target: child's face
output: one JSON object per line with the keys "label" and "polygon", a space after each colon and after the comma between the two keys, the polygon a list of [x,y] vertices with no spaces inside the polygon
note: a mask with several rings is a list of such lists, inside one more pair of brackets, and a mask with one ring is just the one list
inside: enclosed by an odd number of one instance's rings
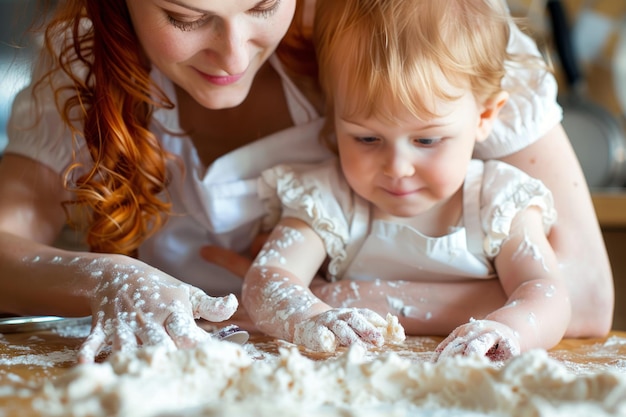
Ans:
{"label": "child's face", "polygon": [[397,120],[393,123],[383,118],[355,116],[347,120],[342,117],[344,106],[343,95],[335,97],[335,124],[340,161],[346,179],[356,193],[376,206],[380,210],[395,217],[412,217],[423,213],[451,197],[462,186],[476,141],[483,139],[484,131],[480,129],[482,111],[468,90],[460,99],[452,102],[438,101],[434,112],[442,116],[425,121],[419,120],[407,111],[397,114]]}

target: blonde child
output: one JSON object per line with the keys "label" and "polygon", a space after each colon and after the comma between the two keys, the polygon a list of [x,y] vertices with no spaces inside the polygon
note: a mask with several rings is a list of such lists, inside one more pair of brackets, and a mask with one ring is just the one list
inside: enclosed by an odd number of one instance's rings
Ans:
{"label": "blonde child", "polygon": [[[506,51],[511,21],[500,0],[452,0],[437,2],[429,0],[317,0],[315,32],[322,90],[326,93],[328,143],[339,157],[318,165],[281,165],[263,173],[262,181],[269,206],[280,206],[281,218],[246,275],[241,301],[260,331],[319,351],[359,343],[377,345],[402,338],[403,333],[392,317],[385,320],[380,314],[395,314],[410,334],[446,334],[450,329],[428,327],[429,312],[420,310],[419,299],[410,289],[413,282],[477,282],[499,279],[507,300],[505,305],[476,318],[460,315],[458,325],[437,349],[437,357],[459,354],[478,354],[501,360],[532,348],[551,348],[563,337],[569,324],[571,308],[566,284],[546,235],[556,219],[551,193],[541,182],[502,162],[472,160],[474,145],[486,139],[509,94],[500,85],[508,65],[522,65],[526,57],[511,57]],[[347,280],[354,284],[354,301],[335,308],[316,297],[309,287],[320,268],[329,280]],[[375,292],[376,287],[384,287],[378,304],[359,304],[360,292]],[[445,314],[446,294],[439,292],[440,314]]]}

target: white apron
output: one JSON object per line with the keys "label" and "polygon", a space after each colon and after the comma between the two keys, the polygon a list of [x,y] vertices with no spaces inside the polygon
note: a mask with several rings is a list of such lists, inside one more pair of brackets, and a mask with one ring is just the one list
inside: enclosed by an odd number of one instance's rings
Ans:
{"label": "white apron", "polygon": [[[173,214],[160,232],[147,240],[139,249],[140,259],[184,281],[201,288],[213,295],[241,292],[242,279],[221,268],[209,263],[200,257],[199,251],[202,246],[210,244],[229,248],[239,252],[246,250],[259,230],[261,220],[265,214],[265,208],[258,197],[257,180],[262,171],[281,162],[315,162],[328,158],[331,154],[319,142],[318,135],[324,121],[306,99],[285,74],[277,58],[273,56],[269,61],[281,77],[294,126],[239,148],[219,158],[205,171],[190,138],[164,135],[162,142],[167,150],[182,157],[186,171],[184,175],[177,169],[172,169],[173,179],[168,191],[173,205]],[[177,111],[155,113],[155,119],[172,131],[180,131]],[[172,84],[164,80],[161,84],[169,97],[175,97]]]}

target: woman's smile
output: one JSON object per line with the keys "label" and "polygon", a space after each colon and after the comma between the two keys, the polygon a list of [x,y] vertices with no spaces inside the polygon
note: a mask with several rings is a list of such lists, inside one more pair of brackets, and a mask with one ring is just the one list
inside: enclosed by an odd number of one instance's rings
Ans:
{"label": "woman's smile", "polygon": [[225,86],[233,84],[237,82],[245,76],[246,72],[241,73],[232,75],[224,75],[220,76],[207,74],[201,71],[197,70],[201,77],[211,83],[218,86]]}

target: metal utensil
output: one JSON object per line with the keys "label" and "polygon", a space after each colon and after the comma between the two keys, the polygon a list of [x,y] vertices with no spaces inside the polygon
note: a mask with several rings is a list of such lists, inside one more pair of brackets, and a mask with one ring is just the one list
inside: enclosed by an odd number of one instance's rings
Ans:
{"label": "metal utensil", "polygon": [[56,329],[70,326],[83,325],[90,325],[92,320],[91,316],[73,318],[53,316],[23,316],[17,317],[0,318],[0,333],[16,333],[31,332]]}
{"label": "metal utensil", "polygon": [[[18,333],[33,332],[45,330],[52,330],[72,326],[92,325],[92,316],[72,318],[68,317],[48,316],[21,316],[17,317],[0,318],[0,333]],[[245,344],[249,338],[249,333],[236,325],[229,325],[210,333],[220,340],[241,344]]]}
{"label": "metal utensil", "polygon": [[223,341],[227,341],[243,345],[248,341],[249,337],[249,333],[236,325],[230,325],[211,333],[219,339]]}

